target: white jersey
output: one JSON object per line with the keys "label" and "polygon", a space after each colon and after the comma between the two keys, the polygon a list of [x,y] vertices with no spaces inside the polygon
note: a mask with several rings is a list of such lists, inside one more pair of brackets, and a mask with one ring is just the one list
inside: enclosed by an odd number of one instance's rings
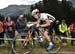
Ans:
{"label": "white jersey", "polygon": [[40,16],[40,20],[46,21],[44,20],[49,19],[51,23],[52,22],[55,21],[55,17],[47,13],[41,13]]}

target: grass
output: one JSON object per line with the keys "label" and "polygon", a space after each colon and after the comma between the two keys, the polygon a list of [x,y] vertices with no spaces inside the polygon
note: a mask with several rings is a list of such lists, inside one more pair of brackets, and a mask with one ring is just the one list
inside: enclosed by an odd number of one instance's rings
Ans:
{"label": "grass", "polygon": [[[40,47],[40,46],[37,41],[36,39],[35,44],[35,46],[32,51],[32,54],[44,54],[45,51],[46,53],[46,48],[44,48]],[[63,47],[62,48],[60,51],[61,52],[65,51],[68,52],[75,52],[75,45],[74,46],[73,46],[70,44],[71,40],[67,40],[67,45]],[[0,48],[0,54],[11,54],[10,46],[6,40],[5,42],[5,47],[4,48]],[[19,54],[23,54],[21,52],[22,52],[25,51],[21,48],[21,42],[20,41],[16,41],[16,47],[17,47],[19,48],[17,48],[20,52]],[[56,51],[57,49],[60,45],[60,43],[56,43],[56,46],[52,51]],[[47,44],[46,42],[45,46]],[[56,40],[54,41],[56,42]],[[74,41],[74,45],[75,43]],[[69,35],[69,37],[70,37],[70,36]],[[19,46],[20,46],[20,47],[19,47]]]}

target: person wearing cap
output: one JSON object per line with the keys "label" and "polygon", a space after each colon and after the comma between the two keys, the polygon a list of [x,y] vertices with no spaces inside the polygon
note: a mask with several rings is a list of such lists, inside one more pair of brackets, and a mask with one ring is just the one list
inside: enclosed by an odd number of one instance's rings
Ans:
{"label": "person wearing cap", "polygon": [[[48,46],[47,51],[51,50],[51,49],[53,49],[54,45],[51,39],[51,36],[48,35],[50,34],[52,28],[53,23],[55,21],[55,17],[47,13],[40,13],[40,11],[38,9],[35,9],[32,11],[32,16],[33,16],[33,18],[35,18],[36,20],[35,22],[33,22],[34,24],[39,24],[39,26],[38,27],[42,27],[42,28],[45,28],[45,30],[43,34],[44,34],[44,36],[45,36],[49,43],[49,46]],[[42,23],[41,22],[42,22]],[[40,24],[41,23],[41,24]]]}
{"label": "person wearing cap", "polygon": [[[27,30],[25,29],[26,27],[26,23],[27,19],[26,21],[26,16],[22,15],[20,15],[17,20],[16,24],[16,28],[19,33],[21,34],[21,38],[24,39],[25,39]],[[22,47],[24,47],[23,44],[23,40],[22,43]]]}
{"label": "person wearing cap", "polygon": [[26,27],[26,23],[24,19],[24,16],[22,15],[20,15],[17,19],[16,25],[17,29],[21,29]]}

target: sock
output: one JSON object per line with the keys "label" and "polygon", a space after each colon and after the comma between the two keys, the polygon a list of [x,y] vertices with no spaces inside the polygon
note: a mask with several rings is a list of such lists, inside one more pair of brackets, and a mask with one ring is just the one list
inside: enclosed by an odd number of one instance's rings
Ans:
{"label": "sock", "polygon": [[51,43],[50,41],[49,45],[53,45],[52,41]]}

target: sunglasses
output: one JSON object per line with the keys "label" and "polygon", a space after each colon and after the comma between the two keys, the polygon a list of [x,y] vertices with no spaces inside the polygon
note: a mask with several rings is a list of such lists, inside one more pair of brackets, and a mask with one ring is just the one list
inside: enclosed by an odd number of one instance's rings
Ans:
{"label": "sunglasses", "polygon": [[40,12],[36,12],[35,14],[39,13]]}

